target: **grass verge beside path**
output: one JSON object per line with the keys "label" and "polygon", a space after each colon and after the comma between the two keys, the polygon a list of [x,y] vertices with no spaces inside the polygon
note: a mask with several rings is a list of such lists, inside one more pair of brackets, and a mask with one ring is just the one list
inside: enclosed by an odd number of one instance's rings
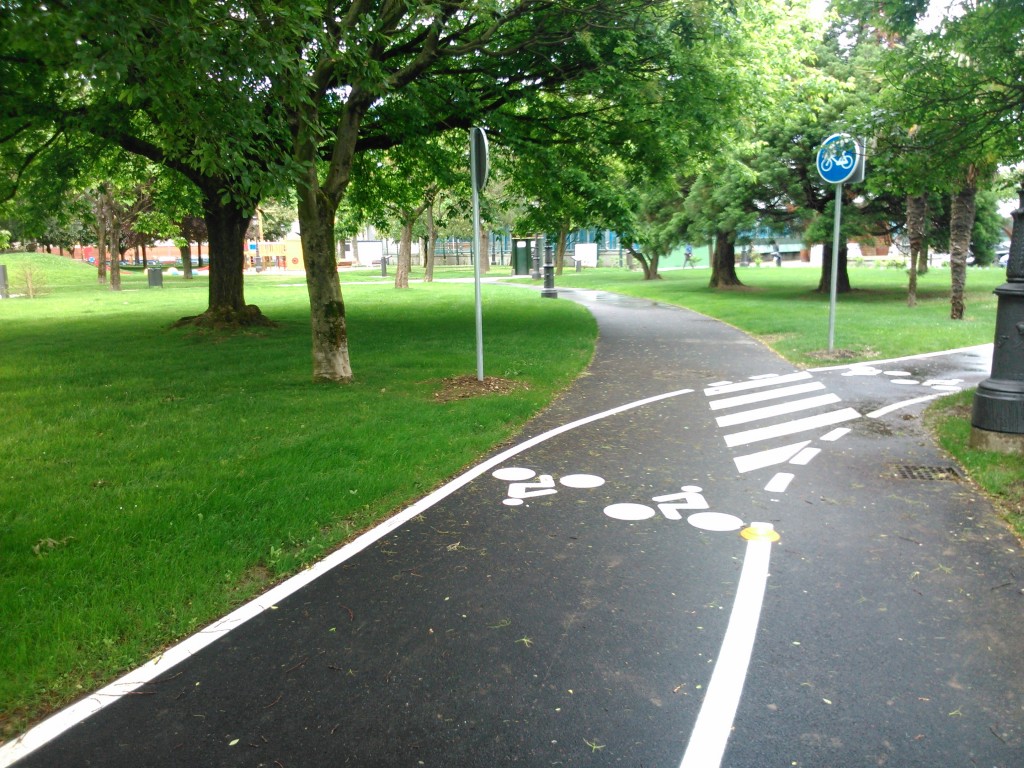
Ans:
{"label": "grass verge beside path", "polygon": [[472,285],[416,285],[404,292],[385,285],[351,285],[345,291],[356,383],[344,386],[312,385],[307,295],[303,278],[261,276],[246,281],[246,297],[280,325],[276,328],[226,334],[167,328],[174,320],[205,309],[207,282],[164,275],[164,288],[148,288],[145,273],[125,273],[119,294],[96,284],[95,269],[43,254],[3,256],[17,293],[17,271],[30,263],[41,298],[0,300],[0,383],[4,412],[0,439],[0,739],[10,738],[50,710],[77,698],[233,608],[451,476],[507,437],[576,377],[590,360],[597,327],[578,304],[542,300],[535,292],[484,285],[485,373],[524,385],[511,393],[440,402],[435,397],[447,377],[476,374]]}
{"label": "grass verge beside path", "polygon": [[[917,307],[906,307],[907,275],[903,270],[859,268],[849,269],[853,292],[837,297],[835,355],[828,355],[828,296],[814,293],[821,272],[817,268],[740,268],[739,272],[744,288],[714,291],[708,288],[709,270],[669,270],[659,281],[644,281],[639,273],[610,269],[567,272],[558,281],[558,286],[604,289],[683,306],[724,321],[758,337],[790,361],[808,367],[837,362],[884,359],[989,343],[993,340],[997,302],[992,290],[1006,281],[1004,269],[972,269],[968,271],[965,320],[949,320],[950,270],[937,268],[920,278]],[[926,420],[944,449],[954,456],[986,494],[1000,507],[1020,538],[1024,538],[1024,457],[971,449],[967,447],[973,390],[936,401],[927,412]]]}
{"label": "grass verge beside path", "polygon": [[828,294],[815,293],[821,271],[813,268],[751,267],[737,270],[744,287],[720,290],[708,289],[709,269],[672,270],[664,273],[660,281],[644,281],[639,273],[616,269],[587,270],[581,273],[567,272],[556,282],[558,287],[600,288],[685,307],[726,322],[753,335],[796,364],[808,366],[894,357],[988,343],[993,339],[996,299],[991,290],[1005,282],[1005,272],[993,268],[968,271],[965,320],[949,320],[950,270],[935,267],[919,279],[917,307],[906,307],[907,275],[901,270],[850,268],[852,292],[838,296],[835,329],[835,355],[828,355]]}
{"label": "grass verge beside path", "polygon": [[[371,272],[342,274],[345,290],[357,382],[343,387],[311,385],[308,310],[304,279],[297,275],[246,277],[246,296],[280,326],[237,334],[167,329],[172,321],[205,309],[207,282],[165,275],[163,289],[149,289],[145,273],[125,273],[120,294],[96,284],[94,268],[47,255],[3,255],[15,293],[23,292],[27,266],[38,298],[0,301],[0,384],[4,411],[0,443],[0,740],[13,736],[34,720],[150,657],[156,650],[206,624],[458,471],[511,433],[573,379],[589,360],[596,331],[593,320],[574,303],[544,301],[534,293],[484,285],[486,375],[510,378],[530,386],[508,394],[440,403],[434,397],[446,377],[475,374],[472,285],[418,284],[403,292]],[[921,279],[918,308],[905,307],[906,275],[900,270],[850,269],[854,293],[839,296],[835,342],[842,355],[827,355],[828,296],[816,295],[817,269],[740,269],[746,288],[711,292],[706,269],[667,272],[661,282],[644,282],[637,273],[608,269],[564,274],[557,286],[611,290],[688,307],[755,334],[797,365],[884,358],[991,342],[997,302],[990,292],[1006,279],[1000,270],[969,271],[966,321],[948,320],[949,270],[936,269]],[[1024,503],[1022,458],[966,451],[970,392],[940,402],[931,419],[942,443],[1019,523]]]}

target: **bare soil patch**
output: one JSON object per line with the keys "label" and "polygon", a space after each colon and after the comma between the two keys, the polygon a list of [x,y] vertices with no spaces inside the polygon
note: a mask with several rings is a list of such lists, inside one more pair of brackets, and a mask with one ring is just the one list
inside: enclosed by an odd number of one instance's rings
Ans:
{"label": "bare soil patch", "polygon": [[485,377],[482,382],[472,375],[465,375],[443,379],[440,388],[433,397],[439,402],[448,402],[491,394],[506,394],[517,390],[529,388],[522,382],[516,381],[499,377]]}

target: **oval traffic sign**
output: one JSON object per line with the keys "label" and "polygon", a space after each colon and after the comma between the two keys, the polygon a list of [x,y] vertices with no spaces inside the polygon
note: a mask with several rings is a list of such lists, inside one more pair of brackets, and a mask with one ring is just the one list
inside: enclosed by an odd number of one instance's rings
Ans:
{"label": "oval traffic sign", "polygon": [[841,133],[836,133],[826,139],[821,146],[817,155],[817,170],[824,181],[834,184],[842,184],[852,179],[859,172],[859,162],[862,152],[859,142],[847,134]]}
{"label": "oval traffic sign", "polygon": [[486,133],[483,128],[475,127],[470,130],[470,154],[471,178],[473,189],[478,192],[484,188],[489,174],[489,148]]}

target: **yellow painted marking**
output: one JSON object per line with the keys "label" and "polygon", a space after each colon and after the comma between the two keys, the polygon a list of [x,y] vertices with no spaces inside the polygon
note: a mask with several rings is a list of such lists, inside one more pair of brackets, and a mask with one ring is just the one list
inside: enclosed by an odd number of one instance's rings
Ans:
{"label": "yellow painted marking", "polygon": [[781,537],[774,529],[771,523],[761,523],[755,522],[740,532],[741,537],[749,541],[765,541],[774,542],[779,541]]}

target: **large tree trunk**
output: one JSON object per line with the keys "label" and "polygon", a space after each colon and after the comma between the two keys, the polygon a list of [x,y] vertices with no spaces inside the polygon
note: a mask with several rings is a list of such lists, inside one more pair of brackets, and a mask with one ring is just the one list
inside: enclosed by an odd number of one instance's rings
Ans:
{"label": "large tree trunk", "polygon": [[567,247],[568,227],[563,225],[559,230],[556,242],[555,274],[560,276],[563,274],[565,257]]}
{"label": "large tree trunk", "polygon": [[298,210],[307,286],[310,302],[313,369],[313,381],[349,382],[353,377],[349,354],[345,309],[334,254],[334,228],[336,212],[348,188],[362,117],[376,97],[353,88],[336,128],[332,154],[322,185],[318,173],[319,152],[321,136],[319,132],[320,119],[315,105],[306,105],[295,121],[294,158],[304,169],[297,179]]}
{"label": "large tree trunk", "polygon": [[426,208],[427,225],[426,247],[424,253],[424,280],[429,283],[433,281],[434,264],[436,252],[437,232],[434,220],[433,202]]}
{"label": "large tree trunk", "polygon": [[950,216],[951,319],[957,320],[963,319],[965,306],[964,297],[966,278],[966,264],[976,212],[976,188],[972,173],[962,189],[952,197]]}
{"label": "large tree trunk", "polygon": [[[208,308],[204,314],[211,322],[234,324],[267,323],[256,306],[246,307],[244,293],[245,236],[251,221],[251,214],[245,214],[237,204],[221,202],[219,194],[212,192],[204,195],[203,208],[208,233],[210,270]],[[201,322],[204,316],[197,319]]]}
{"label": "large tree trunk", "polygon": [[709,288],[718,288],[739,286],[743,285],[736,272],[735,253],[735,243],[731,232],[717,231],[715,239],[715,245],[712,257],[712,272],[709,284]]}
{"label": "large tree trunk", "polygon": [[183,245],[179,246],[179,250],[183,264],[183,277],[185,280],[189,280],[193,279],[190,248],[190,244],[186,241]]}
{"label": "large tree trunk", "polygon": [[477,250],[480,260],[480,274],[486,274],[489,270],[490,265],[489,240],[490,242],[489,232],[483,225],[480,229],[480,240],[478,244]]}
{"label": "large tree trunk", "polygon": [[635,251],[631,246],[628,251],[641,264],[644,274],[644,280],[651,280],[662,279],[658,272],[659,258],[658,254],[653,254],[649,255]]}
{"label": "large tree trunk", "polygon": [[[312,190],[299,187],[299,218],[308,295],[310,302],[313,366],[313,381],[349,382],[353,377],[349,355],[345,309],[337,270],[334,260],[334,223],[336,207],[317,193],[315,178]],[[315,166],[308,174],[316,176]]]}
{"label": "large tree trunk", "polygon": [[408,288],[411,263],[414,217],[413,213],[406,211],[402,223],[395,277],[395,288]]}
{"label": "large tree trunk", "polygon": [[111,257],[110,266],[110,275],[109,284],[112,291],[121,291],[120,259],[122,254],[120,249],[121,225],[120,215],[115,206],[111,206],[111,215],[110,238],[111,242],[110,253]]}
{"label": "large tree trunk", "polygon": [[925,236],[925,225],[927,213],[927,197],[923,195],[909,195],[906,202],[907,222],[910,256],[908,299],[908,306],[916,306],[916,299],[918,267]]}
{"label": "large tree trunk", "polygon": [[97,275],[99,284],[105,284],[107,280],[107,271],[106,262],[108,231],[108,223],[106,197],[106,193],[102,191],[97,194],[95,202],[95,207],[97,223]]}
{"label": "large tree trunk", "polygon": [[[837,294],[851,292],[851,287],[848,272],[847,258],[848,254],[847,243],[841,240],[838,260],[837,281]],[[826,243],[823,248],[822,269],[817,292],[830,294],[831,290],[832,258],[832,243]]]}
{"label": "large tree trunk", "polygon": [[[221,326],[226,325],[273,325],[260,311],[256,305],[245,305],[244,292],[245,236],[251,220],[251,214],[246,214],[240,206],[234,203],[224,203],[217,191],[223,185],[211,186],[210,190],[203,189],[203,208],[209,246],[209,272],[208,306],[205,312],[200,315],[181,318],[175,325]],[[190,256],[184,256],[183,263],[190,263]]]}

